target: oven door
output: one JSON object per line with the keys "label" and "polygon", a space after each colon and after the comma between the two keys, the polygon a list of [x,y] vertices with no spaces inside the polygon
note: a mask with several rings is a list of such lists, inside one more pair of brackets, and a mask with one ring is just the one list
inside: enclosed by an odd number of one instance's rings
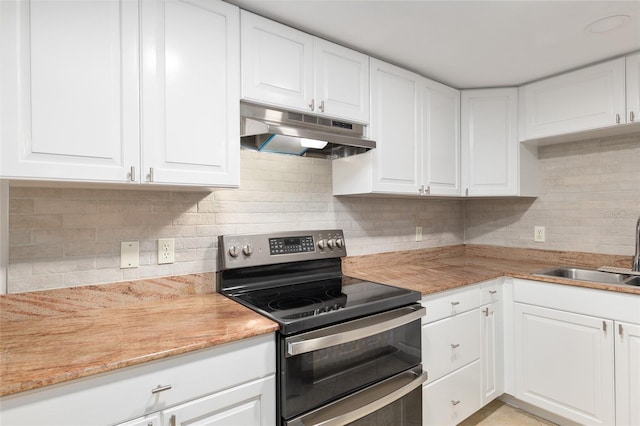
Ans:
{"label": "oven door", "polygon": [[[278,400],[280,417],[287,421],[350,395],[421,365],[421,318],[425,313],[425,308],[416,304],[359,319],[292,336],[279,338],[279,355]],[[416,383],[420,380],[415,376],[411,381]],[[407,390],[405,382],[402,387]],[[393,385],[400,383],[394,380]]]}
{"label": "oven door", "polygon": [[332,425],[369,426],[389,425],[400,426],[422,426],[422,385],[427,379],[427,373],[423,373],[421,367],[411,369],[308,413],[295,418],[285,423],[286,426],[300,426],[317,425],[328,426]]}

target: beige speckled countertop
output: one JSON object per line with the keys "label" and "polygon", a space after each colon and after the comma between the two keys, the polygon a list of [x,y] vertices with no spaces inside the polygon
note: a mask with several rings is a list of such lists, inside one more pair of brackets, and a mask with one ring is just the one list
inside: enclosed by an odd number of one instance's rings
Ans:
{"label": "beige speckled countertop", "polygon": [[[0,396],[6,395],[200,349],[276,331],[278,327],[276,323],[214,292],[215,274],[208,273],[99,285],[0,296]],[[343,259],[343,272],[347,275],[415,290],[425,295],[504,276],[508,276],[640,295],[640,288],[574,281],[564,279],[533,276],[532,272],[558,265],[597,267],[605,265],[623,267],[630,263],[630,257],[479,246],[459,246],[350,257]]]}

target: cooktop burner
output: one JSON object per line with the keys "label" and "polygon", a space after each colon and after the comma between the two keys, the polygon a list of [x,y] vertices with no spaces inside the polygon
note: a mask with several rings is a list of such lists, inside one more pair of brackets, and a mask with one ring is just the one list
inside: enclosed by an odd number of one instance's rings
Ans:
{"label": "cooktop burner", "polygon": [[345,277],[288,285],[275,288],[259,289],[226,295],[278,322],[282,333],[289,334],[302,330],[306,330],[395,308],[399,305],[414,303],[419,299],[415,292],[387,285]]}

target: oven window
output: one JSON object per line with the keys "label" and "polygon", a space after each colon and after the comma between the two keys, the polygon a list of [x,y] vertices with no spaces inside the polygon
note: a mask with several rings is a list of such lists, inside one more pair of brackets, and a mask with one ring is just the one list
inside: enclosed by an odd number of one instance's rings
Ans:
{"label": "oven window", "polygon": [[284,338],[280,339],[280,361],[279,394],[280,412],[283,417],[288,419],[313,409],[372,384],[418,365],[421,361],[421,334],[420,319],[402,326],[358,340],[286,358]]}
{"label": "oven window", "polygon": [[419,387],[396,401],[348,425],[352,426],[378,426],[383,425],[406,426],[422,426],[422,386]]}

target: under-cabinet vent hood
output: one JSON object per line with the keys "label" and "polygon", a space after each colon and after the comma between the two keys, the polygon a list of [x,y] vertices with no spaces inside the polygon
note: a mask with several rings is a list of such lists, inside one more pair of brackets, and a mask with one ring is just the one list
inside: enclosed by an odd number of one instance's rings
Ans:
{"label": "under-cabinet vent hood", "polygon": [[339,158],[362,153],[376,147],[375,142],[364,138],[365,126],[358,124],[296,112],[286,111],[248,103],[241,101],[241,144],[245,148],[261,151],[322,158]]}

